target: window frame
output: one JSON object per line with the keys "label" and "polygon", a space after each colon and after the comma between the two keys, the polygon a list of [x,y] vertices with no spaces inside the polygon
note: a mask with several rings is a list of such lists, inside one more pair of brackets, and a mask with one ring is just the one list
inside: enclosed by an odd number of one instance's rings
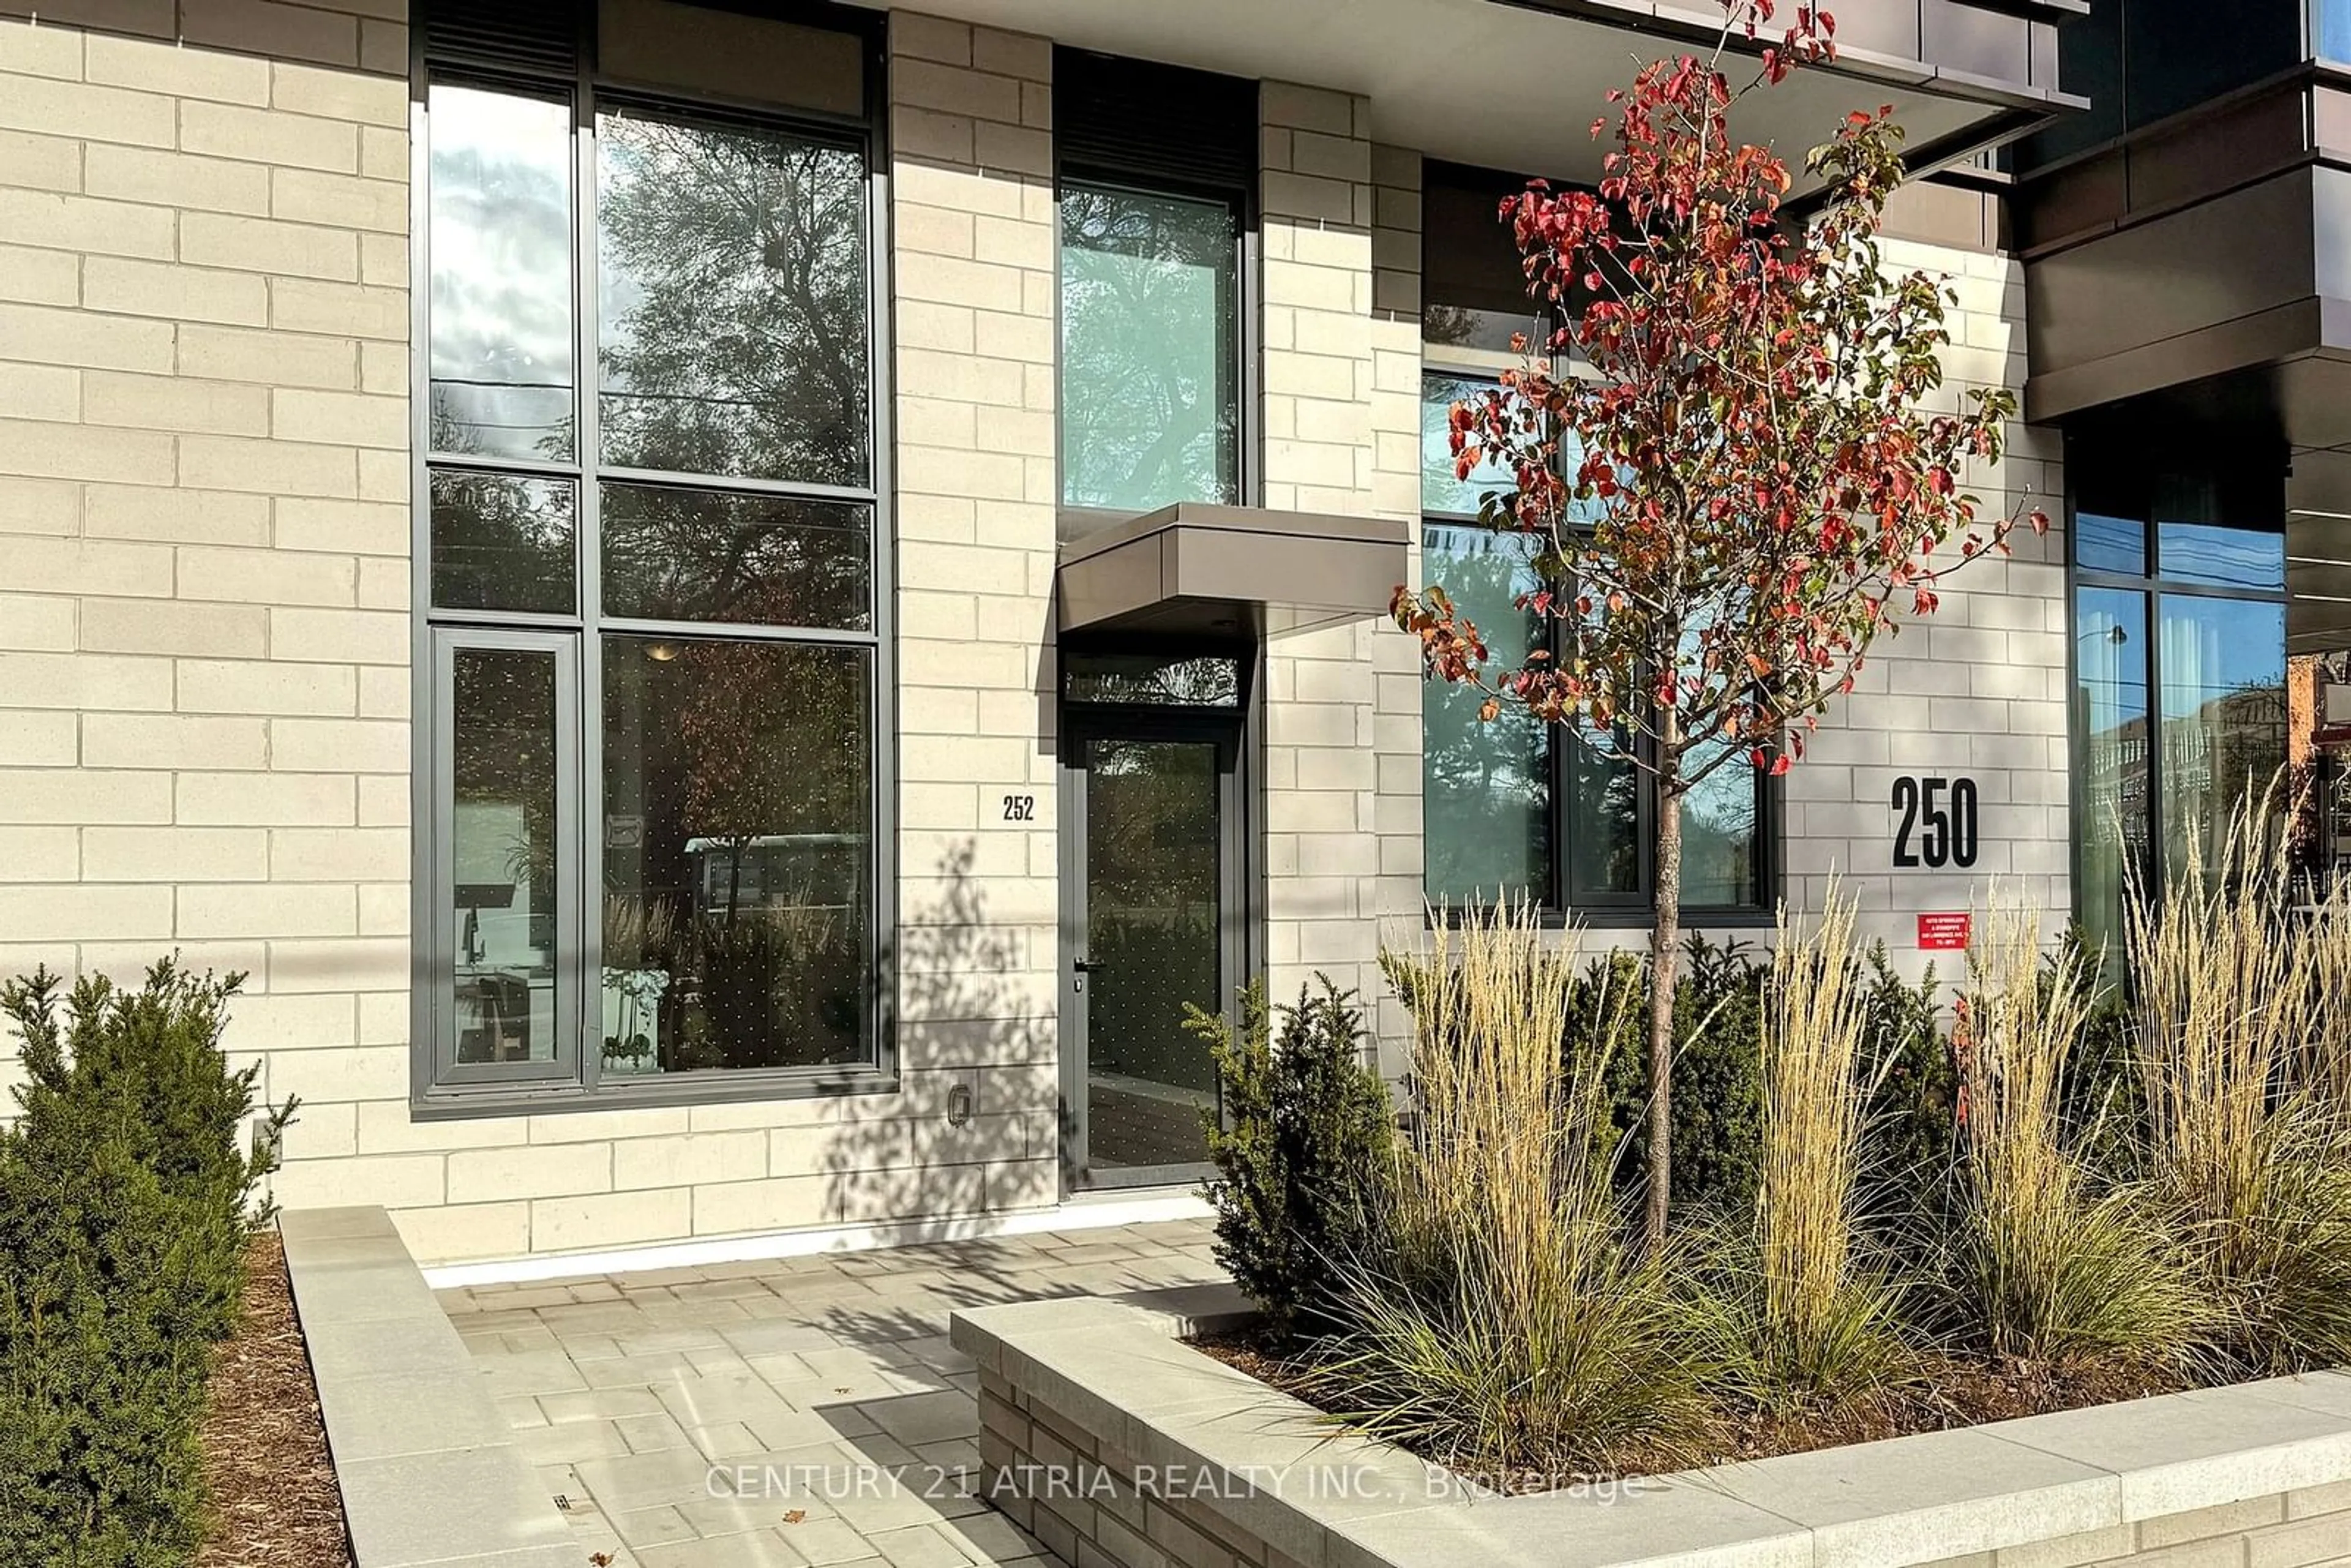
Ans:
{"label": "window frame", "polygon": [[459,931],[455,895],[455,731],[454,671],[458,654],[474,650],[548,653],[553,659],[556,713],[554,754],[556,813],[552,831],[557,845],[581,833],[578,726],[564,721],[565,713],[579,711],[579,644],[575,634],[557,630],[441,626],[433,629],[430,672],[434,816],[427,825],[432,850],[429,871],[416,884],[427,891],[423,929],[431,1060],[437,1084],[514,1086],[567,1082],[578,1076],[583,1054],[580,1016],[582,988],[563,983],[564,953],[580,951],[584,891],[577,870],[559,862],[556,898],[555,1055],[546,1062],[465,1063],[458,1061],[454,968]]}
{"label": "window frame", "polygon": [[[1536,907],[1540,920],[1547,927],[1576,923],[1593,928],[1636,930],[1655,924],[1655,852],[1658,795],[1655,775],[1640,763],[1634,764],[1640,783],[1636,797],[1637,888],[1633,892],[1584,894],[1573,885],[1575,858],[1571,837],[1575,824],[1574,777],[1563,726],[1547,725],[1544,777],[1549,794],[1546,868],[1551,892]],[[1747,929],[1771,925],[1782,888],[1784,791],[1779,780],[1757,771],[1755,847],[1758,900],[1753,905],[1682,905],[1678,917],[1685,927]],[[1505,363],[1515,367],[1518,359],[1491,350],[1423,345],[1421,405],[1426,408],[1426,382],[1433,377],[1493,385]],[[1422,506],[1418,540],[1424,582],[1427,581],[1426,546],[1429,527],[1480,528],[1477,514],[1441,510]],[[1476,903],[1437,902],[1428,895],[1424,864],[1423,896],[1433,918],[1458,925],[1490,906]],[[1546,621],[1546,645],[1557,659],[1566,652],[1558,618]],[[1644,756],[1654,755],[1653,743],[1635,737],[1635,746]],[[1539,331],[1542,323],[1531,313],[1530,320]],[[1425,697],[1422,737],[1426,743]]]}
{"label": "window frame", "polygon": [[[896,994],[895,892],[898,881],[894,458],[889,147],[882,15],[826,6],[818,24],[853,34],[863,57],[863,114],[851,115],[608,78],[595,68],[592,11],[582,15],[582,47],[569,68],[428,57],[426,28],[410,29],[409,337],[412,672],[413,934],[420,979],[411,986],[411,1114],[417,1120],[777,1100],[896,1091],[900,1086]],[[872,957],[871,1060],[845,1064],[704,1070],[606,1081],[587,1016],[600,996],[603,864],[602,805],[602,642],[607,635],[869,647],[868,949]],[[863,157],[868,482],[866,486],[641,470],[601,463],[598,112],[607,103],[685,123],[758,129],[859,151]],[[475,457],[431,450],[431,89],[444,82],[564,101],[569,109],[570,299],[573,336],[574,461]],[[441,916],[442,856],[450,840],[442,781],[453,778],[440,661],[444,648],[559,645],[559,690],[568,673],[570,710],[559,726],[559,821],[569,824],[570,891],[559,894],[557,1061],[528,1075],[459,1073],[455,1063],[454,997],[444,1007],[442,960],[454,960],[453,920]],[[870,630],[650,620],[601,615],[601,484],[853,503],[870,508]],[[436,609],[433,603],[431,478],[435,470],[565,479],[575,485],[574,602],[570,614]]]}

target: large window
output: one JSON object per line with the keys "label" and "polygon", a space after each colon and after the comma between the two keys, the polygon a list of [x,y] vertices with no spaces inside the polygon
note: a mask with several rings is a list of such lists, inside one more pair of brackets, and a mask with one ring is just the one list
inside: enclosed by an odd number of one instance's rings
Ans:
{"label": "large window", "polygon": [[[419,494],[430,561],[420,576],[428,669],[420,692],[430,800],[420,821],[423,1080],[453,1098],[497,1087],[632,1097],[811,1088],[880,1064],[878,901],[884,872],[875,731],[885,676],[876,483],[873,206],[859,50],[829,88],[769,114],[698,105],[694,96],[604,92],[589,71],[530,78],[435,65],[423,89],[424,473]],[[833,58],[778,37],[778,57]],[[806,89],[814,67],[774,79]]]}
{"label": "large window", "polygon": [[[1458,907],[1520,896],[1583,916],[1642,918],[1650,908],[1656,790],[1632,755],[1633,736],[1545,724],[1506,704],[1492,720],[1481,716],[1482,695],[1470,688],[1430,682],[1423,688],[1424,889],[1432,904]],[[1428,373],[1423,389],[1423,580],[1443,585],[1484,635],[1496,668],[1515,667],[1556,626],[1517,608],[1516,600],[1535,587],[1530,538],[1487,529],[1476,521],[1481,496],[1510,486],[1507,473],[1489,470],[1456,476],[1446,420],[1450,405],[1490,385],[1490,379],[1466,370]],[[1718,768],[1683,798],[1683,903],[1693,917],[1754,915],[1766,905],[1767,784],[1753,768],[1737,761]]]}
{"label": "large window", "polygon": [[2193,863],[2212,864],[2245,798],[2269,790],[2288,757],[2283,520],[2277,506],[2208,484],[2103,474],[2095,456],[2077,451],[2073,631],[2078,914],[2091,939],[2111,950],[2121,942],[2125,900],[2134,880],[2152,890]]}

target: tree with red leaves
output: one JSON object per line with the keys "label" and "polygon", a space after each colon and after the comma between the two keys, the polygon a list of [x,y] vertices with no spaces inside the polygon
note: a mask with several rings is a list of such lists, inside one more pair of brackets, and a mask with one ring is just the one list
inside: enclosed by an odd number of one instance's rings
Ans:
{"label": "tree with red leaves", "polygon": [[1669,1199],[1671,1056],[1684,797],[1717,769],[1739,766],[1785,773],[1834,698],[1851,690],[1875,637],[1936,609],[1936,583],[1957,564],[2005,549],[2011,527],[2047,519],[1990,511],[1962,483],[1997,462],[2017,401],[2006,389],[1941,392],[1947,284],[1884,266],[1876,238],[1886,201],[1904,174],[1891,108],[1853,112],[1807,160],[1801,204],[1789,165],[1771,150],[1735,141],[1729,121],[1739,101],[1834,53],[1833,17],[1808,5],[1747,72],[1772,0],[1725,0],[1728,20],[1710,57],[1668,57],[1646,67],[1592,131],[1612,141],[1596,191],[1531,187],[1504,201],[1533,294],[1564,322],[1499,389],[1450,410],[1458,475],[1499,464],[1515,486],[1482,498],[1484,526],[1528,537],[1536,583],[1519,607],[1554,629],[1517,668],[1492,668],[1480,630],[1458,613],[1441,584],[1395,593],[1396,621],[1419,637],[1428,674],[1481,687],[1489,721],[1510,702],[1552,723],[1592,728],[1652,774],[1656,800],[1646,1236],[1663,1239]]}

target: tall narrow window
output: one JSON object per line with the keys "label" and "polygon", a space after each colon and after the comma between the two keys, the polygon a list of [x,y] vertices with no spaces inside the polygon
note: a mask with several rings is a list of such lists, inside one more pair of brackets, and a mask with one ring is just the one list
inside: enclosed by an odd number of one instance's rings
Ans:
{"label": "tall narrow window", "polygon": [[2075,481],[2072,640],[2077,914],[2091,940],[2111,954],[2123,941],[2126,903],[2134,885],[2154,892],[2196,865],[2214,865],[2246,801],[2279,786],[2294,722],[2287,693],[2283,500],[2276,488],[2149,476],[2137,451],[2110,454],[2081,442],[2068,458]]}
{"label": "tall narrow window", "polygon": [[1055,129],[1059,222],[1059,393],[1061,502],[1065,507],[1134,516],[1182,502],[1235,504],[1246,500],[1241,262],[1259,155],[1256,84],[1232,78],[1061,48],[1055,59]]}
{"label": "tall narrow window", "polygon": [[562,802],[566,762],[565,708],[574,694],[563,647],[490,633],[473,644],[450,643],[435,681],[446,704],[443,726],[449,812],[443,855],[434,868],[435,915],[449,950],[448,1064],[461,1075],[486,1068],[527,1070],[573,1059],[577,1049],[562,1034],[559,964],[576,872],[565,863],[564,839],[578,829]]}
{"label": "tall narrow window", "polygon": [[572,109],[568,96],[538,97],[448,80],[430,87],[429,233],[431,238],[430,440],[436,452],[560,462],[575,455],[574,392]]}
{"label": "tall narrow window", "polygon": [[1234,503],[1238,497],[1238,216],[1230,202],[1123,190],[1064,179],[1060,201],[1063,504],[1143,513],[1180,500]]}
{"label": "tall narrow window", "polygon": [[608,0],[602,15],[632,84],[625,95],[552,58],[562,39],[472,76],[485,47],[470,31],[427,37],[427,61],[454,37],[466,66],[431,68],[421,125],[426,153],[422,245],[429,272],[425,602],[434,658],[427,740],[435,797],[421,849],[437,889],[421,925],[434,958],[427,1097],[515,1082],[616,1097],[831,1084],[878,1064],[882,1047],[881,899],[886,878],[875,727],[887,676],[875,476],[875,267],[862,60],[874,41],[749,17],[726,22],[729,57],[700,57],[695,81],[739,102],[747,82],[809,95],[766,113],[711,111],[641,91],[695,51],[652,50],[631,0]]}

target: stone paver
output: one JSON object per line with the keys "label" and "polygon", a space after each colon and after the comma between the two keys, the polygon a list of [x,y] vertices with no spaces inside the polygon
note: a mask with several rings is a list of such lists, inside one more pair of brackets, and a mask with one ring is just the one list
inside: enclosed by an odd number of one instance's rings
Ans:
{"label": "stone paver", "polygon": [[948,1314],[957,1308],[1053,1296],[1109,1295],[1218,1280],[1207,1221],[1182,1222],[450,1290],[438,1298],[489,1385],[521,1450],[572,1523],[582,1563],[601,1551],[620,1568],[799,1568],[802,1563],[877,1568],[1051,1568],[1043,1546],[987,1506],[977,1466],[977,1371],[946,1339]]}

